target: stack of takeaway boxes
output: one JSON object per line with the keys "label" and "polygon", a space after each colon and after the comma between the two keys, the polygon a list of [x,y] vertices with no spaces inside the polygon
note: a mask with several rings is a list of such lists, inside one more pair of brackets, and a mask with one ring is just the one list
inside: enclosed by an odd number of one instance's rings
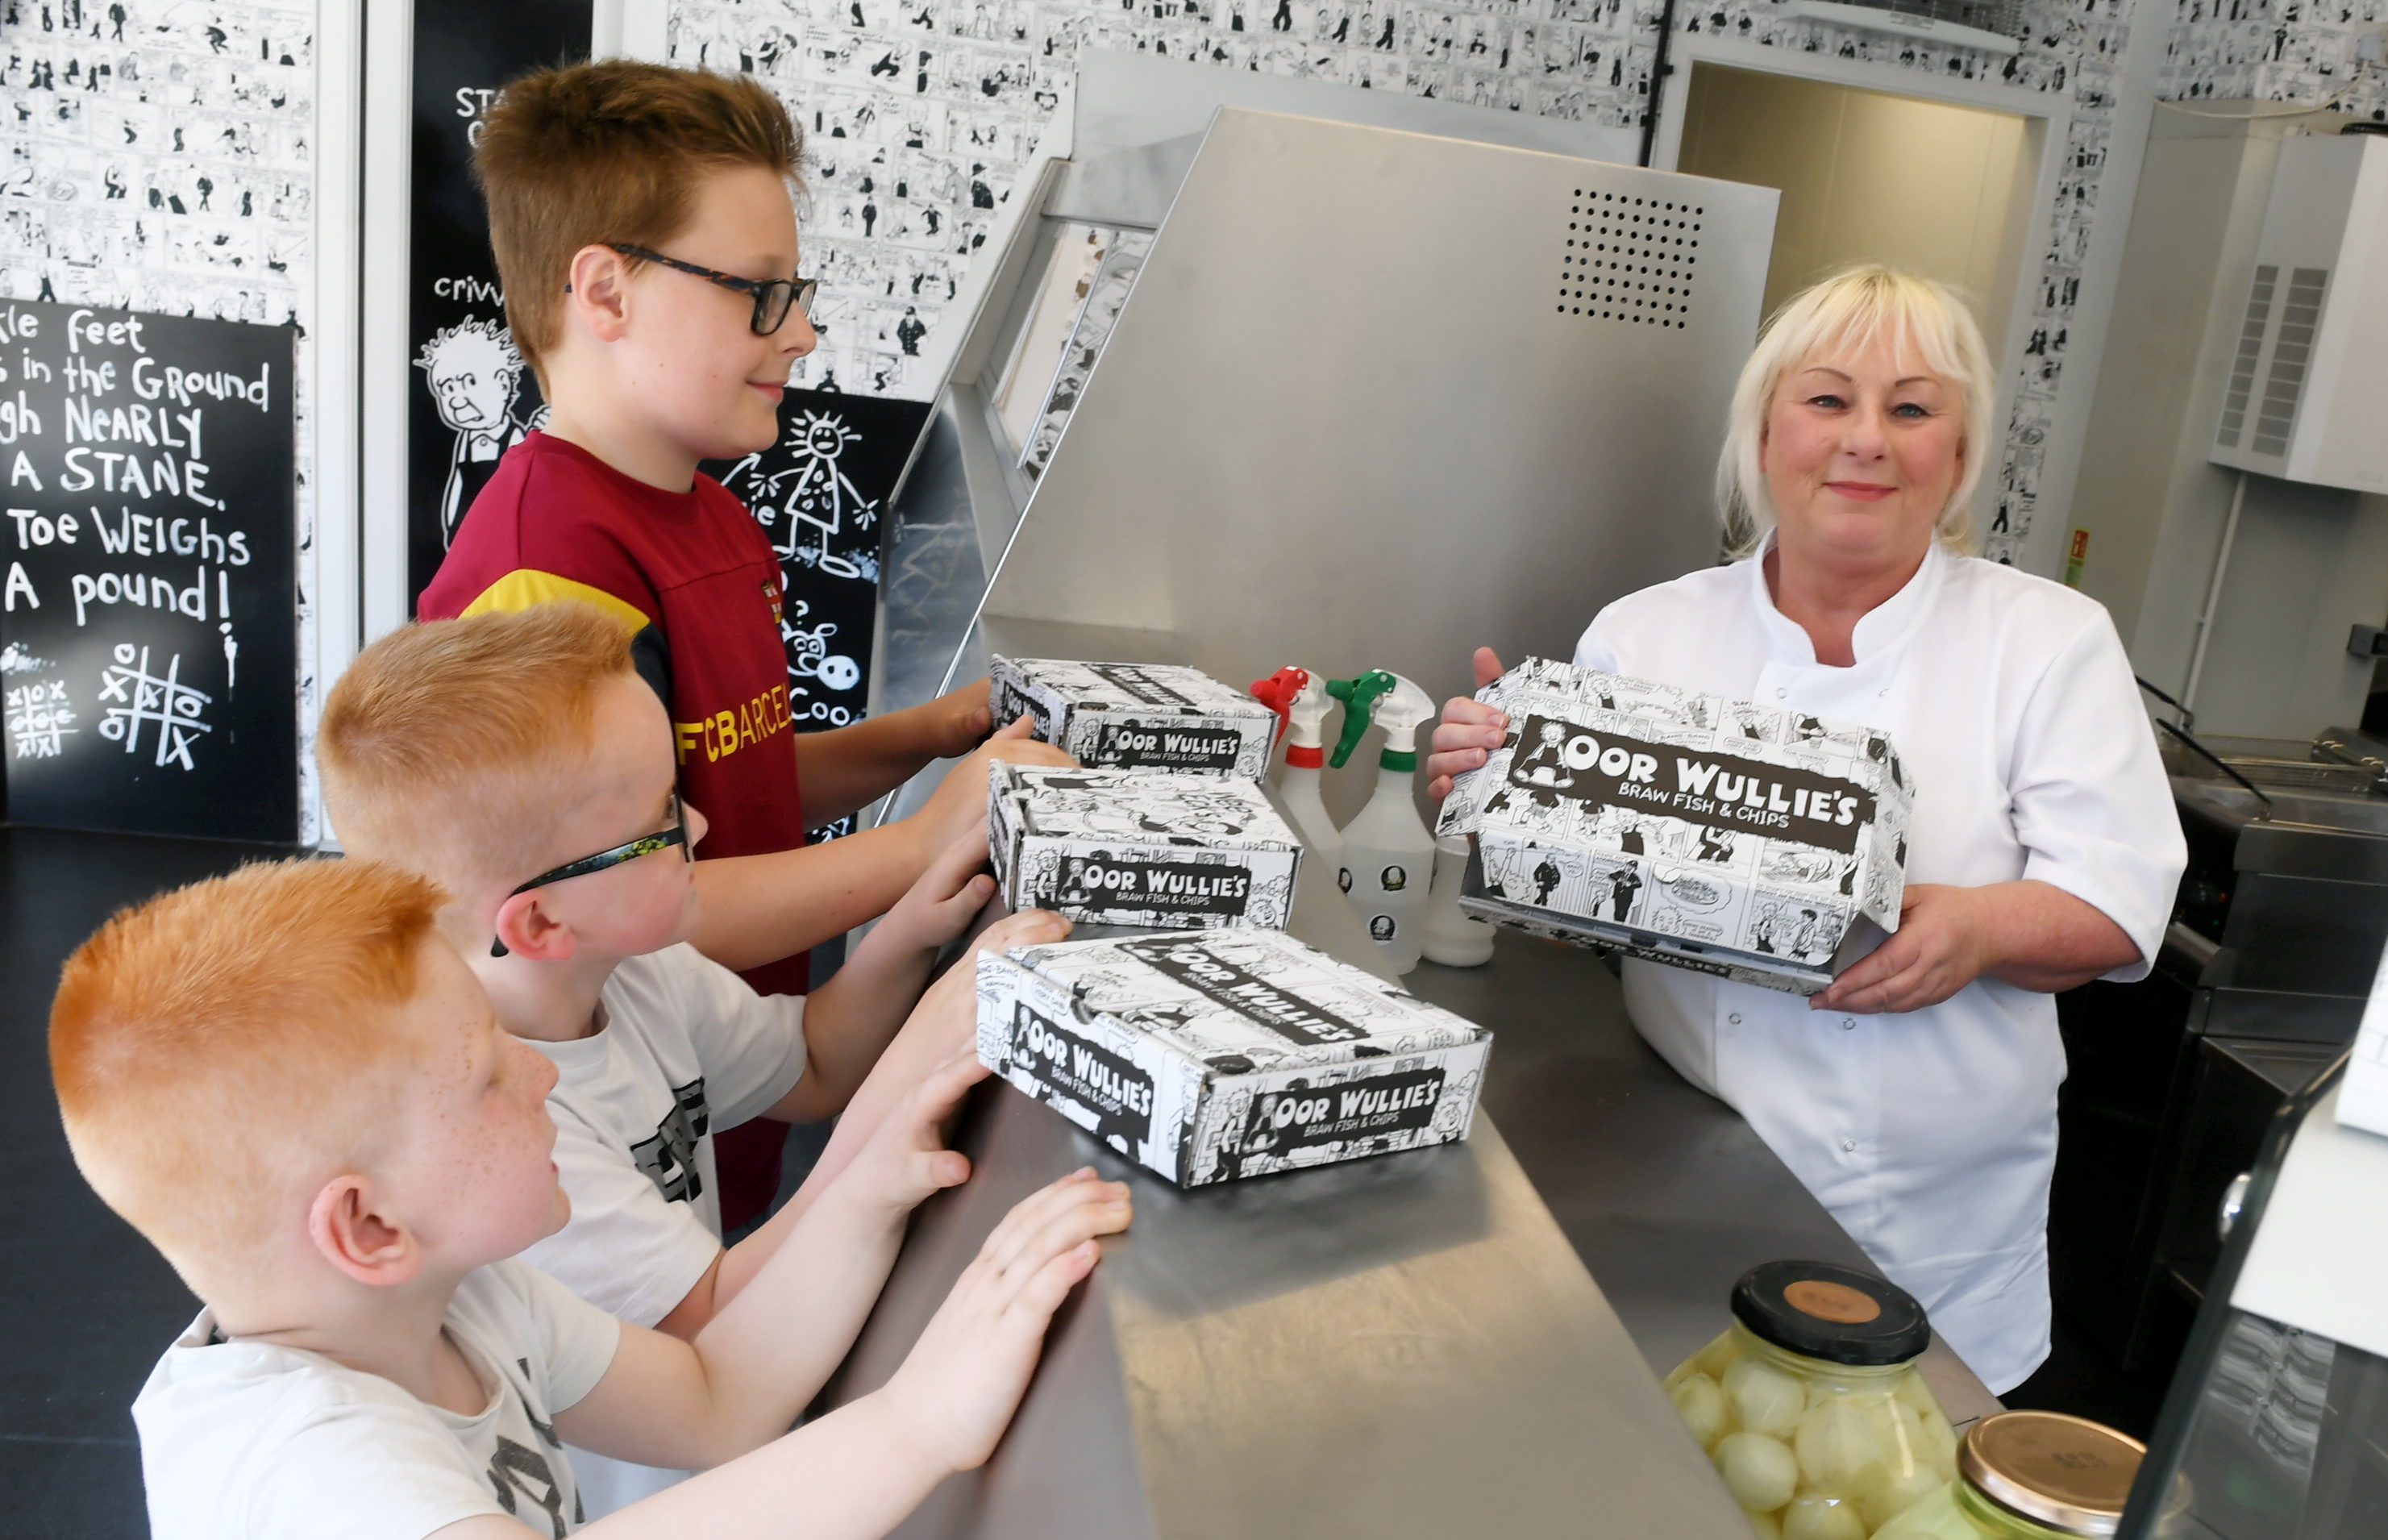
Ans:
{"label": "stack of takeaway boxes", "polygon": [[1011,908],[1044,907],[1109,934],[980,958],[978,980],[978,1054],[997,1075],[1144,1167],[1186,1187],[1460,1139],[1469,1129],[1491,1034],[1285,935],[1302,847],[1257,784],[1269,765],[1277,719],[1266,707],[1193,668],[997,657],[992,673],[997,721],[1030,715],[1038,736],[1073,755],[1081,770],[992,766],[989,835],[1000,890]]}

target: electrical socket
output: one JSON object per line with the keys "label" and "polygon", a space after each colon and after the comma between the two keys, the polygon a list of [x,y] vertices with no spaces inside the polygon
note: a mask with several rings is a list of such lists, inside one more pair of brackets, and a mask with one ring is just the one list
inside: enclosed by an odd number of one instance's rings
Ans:
{"label": "electrical socket", "polygon": [[2353,33],[2352,47],[2353,57],[2356,65],[2377,67],[2388,62],[2388,24],[2373,23],[2356,29]]}

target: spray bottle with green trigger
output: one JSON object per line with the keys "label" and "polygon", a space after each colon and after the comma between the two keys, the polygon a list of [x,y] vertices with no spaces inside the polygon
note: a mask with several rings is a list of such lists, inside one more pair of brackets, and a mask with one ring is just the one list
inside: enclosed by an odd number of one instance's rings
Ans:
{"label": "spray bottle with green trigger", "polygon": [[1435,718],[1435,704],[1417,684],[1386,670],[1373,670],[1352,681],[1328,681],[1327,693],[1346,706],[1343,728],[1329,763],[1339,769],[1348,760],[1373,720],[1386,728],[1387,741],[1379,757],[1378,783],[1370,799],[1341,832],[1345,853],[1339,881],[1396,974],[1407,974],[1419,961],[1436,844],[1416,808],[1413,787],[1416,764],[1416,738],[1418,726]]}
{"label": "spray bottle with green trigger", "polygon": [[1322,675],[1290,665],[1251,686],[1254,697],[1277,714],[1284,725],[1285,766],[1278,786],[1280,797],[1312,859],[1328,872],[1340,869],[1342,839],[1321,799],[1320,782],[1324,756],[1321,731],[1329,706]]}

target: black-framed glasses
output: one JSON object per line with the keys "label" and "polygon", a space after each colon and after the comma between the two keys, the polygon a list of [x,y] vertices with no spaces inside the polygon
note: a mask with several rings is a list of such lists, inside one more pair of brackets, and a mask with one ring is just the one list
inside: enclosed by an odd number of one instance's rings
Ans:
{"label": "black-framed glasses", "polygon": [[[684,861],[694,860],[689,838],[684,804],[676,791],[670,797],[671,826],[558,867],[526,881],[511,891],[509,897],[558,882],[603,871],[676,846],[681,849]],[[502,940],[493,938],[490,956],[502,958],[510,954]]]}
{"label": "black-framed glasses", "polygon": [[750,326],[756,336],[771,336],[781,329],[792,308],[801,307],[809,321],[819,285],[816,278],[756,280],[742,277],[673,258],[642,247],[621,243],[607,243],[616,252],[639,260],[652,261],[752,297],[754,305]]}

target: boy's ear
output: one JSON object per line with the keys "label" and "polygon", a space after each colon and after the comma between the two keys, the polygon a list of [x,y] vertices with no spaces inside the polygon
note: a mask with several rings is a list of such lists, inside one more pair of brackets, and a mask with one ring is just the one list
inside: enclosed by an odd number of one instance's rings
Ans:
{"label": "boy's ear", "polygon": [[577,938],[569,926],[545,910],[540,889],[511,896],[500,906],[493,922],[494,935],[509,953],[538,961],[561,961],[570,959],[577,951]]}
{"label": "boy's ear", "polygon": [[309,1237],[321,1255],[334,1266],[358,1282],[378,1287],[407,1283],[419,1272],[423,1258],[414,1236],[401,1223],[378,1212],[378,1202],[365,1177],[349,1173],[327,1182],[317,1193],[309,1215]]}
{"label": "boy's ear", "polygon": [[577,251],[569,267],[567,297],[571,314],[598,340],[609,342],[619,339],[627,328],[627,263],[621,255],[606,246],[590,245]]}

